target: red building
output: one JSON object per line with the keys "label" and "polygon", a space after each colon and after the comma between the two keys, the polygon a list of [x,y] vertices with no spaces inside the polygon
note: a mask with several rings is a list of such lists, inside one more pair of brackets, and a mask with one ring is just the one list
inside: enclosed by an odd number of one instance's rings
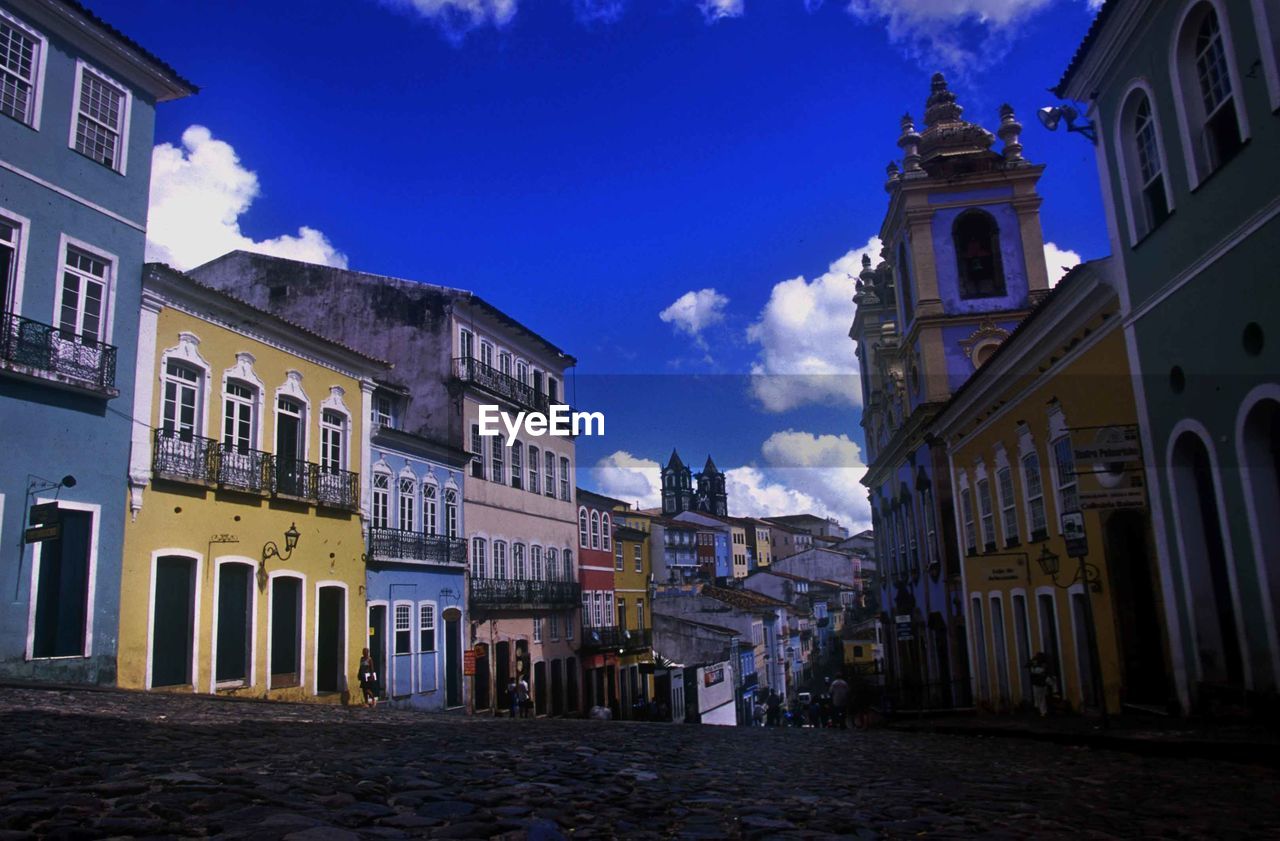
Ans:
{"label": "red building", "polygon": [[584,691],[586,707],[605,706],[613,710],[615,719],[620,717],[618,686],[618,648],[615,640],[618,630],[615,602],[615,567],[619,562],[615,556],[613,517],[613,509],[626,506],[624,502],[579,488],[577,492],[578,509],[579,581],[582,593],[582,611],[580,645],[580,660],[584,675]]}

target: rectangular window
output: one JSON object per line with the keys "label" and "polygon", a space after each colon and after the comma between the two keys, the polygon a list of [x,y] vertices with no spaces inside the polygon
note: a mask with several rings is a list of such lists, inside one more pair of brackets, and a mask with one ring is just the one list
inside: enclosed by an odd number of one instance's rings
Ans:
{"label": "rectangular window", "polygon": [[391,398],[386,395],[377,395],[374,399],[374,415],[373,420],[375,427],[393,427],[393,403]]}
{"label": "rectangular window", "polygon": [[643,599],[637,599],[636,602],[637,627],[642,630],[646,628],[646,620],[644,608],[645,607],[645,603]]}
{"label": "rectangular window", "polygon": [[512,359],[509,352],[501,351],[498,355],[500,373],[508,377],[512,376]]}
{"label": "rectangular window", "polygon": [[611,591],[604,591],[604,608],[603,619],[605,623],[613,621],[615,616],[614,599],[614,593]]}
{"label": "rectangular window", "polygon": [[533,580],[544,580],[544,575],[542,547],[537,545],[531,545],[529,549],[531,573]]}
{"label": "rectangular window", "polygon": [[436,535],[438,531],[437,509],[438,503],[438,486],[433,483],[426,483],[422,486],[423,498],[423,533],[429,535]]}
{"label": "rectangular window", "polygon": [[[573,641],[574,637],[574,627],[571,614],[566,616],[564,624],[565,630],[565,639],[568,641]],[[571,697],[570,703],[574,703]]]}
{"label": "rectangular window", "polygon": [[492,457],[491,462],[492,469],[491,473],[493,481],[500,483],[504,483],[505,479],[505,474],[504,453],[505,447],[502,443],[501,439],[495,438],[491,450]]}
{"label": "rectangular window", "polygon": [[419,652],[432,652],[436,650],[435,606],[431,604],[420,604],[419,609],[419,618],[420,622],[419,633]]}
{"label": "rectangular window", "polygon": [[523,443],[516,441],[511,444],[511,480],[510,484],[512,488],[519,489],[523,487],[523,478],[522,474],[523,466]]}
{"label": "rectangular window", "polygon": [[171,432],[175,431],[185,439],[198,433],[197,412],[198,398],[201,376],[199,372],[181,363],[171,362],[166,366],[163,403],[163,428]]}
{"label": "rectangular window", "polygon": [[383,473],[373,473],[373,482],[371,520],[373,528],[388,529],[389,519],[390,475]]}
{"label": "rectangular window", "polygon": [[223,443],[225,448],[244,455],[254,447],[256,428],[254,416],[257,391],[251,387],[237,381],[229,381],[226,386],[224,409],[224,430]]}
{"label": "rectangular window", "polygon": [[618,598],[617,603],[617,627],[624,629],[628,628],[627,621],[627,615],[626,602],[624,598]]}
{"label": "rectangular window", "polygon": [[570,501],[570,478],[569,459],[565,457],[560,457],[560,499],[566,501]]}
{"label": "rectangular window", "polygon": [[14,299],[16,294],[18,266],[18,253],[21,228],[17,223],[0,216],[0,313],[9,313],[16,310],[16,303]]}
{"label": "rectangular window", "polygon": [[534,643],[540,643],[543,641],[542,626],[542,621],[541,617],[535,617],[533,620],[533,629],[532,634]]}
{"label": "rectangular window", "polygon": [[110,265],[107,260],[68,245],[65,257],[61,295],[59,305],[59,329],[67,334],[66,338],[76,337],[88,342],[103,341],[106,312],[106,300],[110,281]]}
{"label": "rectangular window", "polygon": [[547,395],[550,403],[555,403],[559,402],[559,384],[555,377],[547,376]]}
{"label": "rectangular window", "polygon": [[470,359],[474,357],[474,336],[469,330],[461,329],[459,333],[459,357],[465,359]]}
{"label": "rectangular window", "polygon": [[593,627],[599,627],[603,626],[603,593],[596,590],[593,594]]}
{"label": "rectangular window", "polygon": [[459,533],[458,510],[458,491],[452,488],[447,488],[444,495],[445,503],[445,530],[446,537],[453,539],[458,537]]}
{"label": "rectangular window", "polygon": [[592,627],[592,613],[591,608],[592,600],[591,593],[587,591],[583,591],[582,596],[582,621],[585,626]]}
{"label": "rectangular window", "polygon": [[1026,494],[1031,532],[1031,540],[1043,539],[1046,534],[1046,515],[1043,497],[1043,487],[1038,456],[1034,451],[1025,456],[1022,461],[1023,468],[1024,488]]}
{"label": "rectangular window", "polygon": [[528,490],[535,494],[540,494],[540,489],[539,473],[540,469],[540,452],[537,447],[530,446],[528,452],[529,475],[528,478]]}
{"label": "rectangular window", "polygon": [[1070,437],[1065,436],[1053,442],[1053,451],[1056,464],[1058,499],[1059,503],[1059,515],[1066,512],[1079,511],[1079,505],[1077,491],[1077,481]]}
{"label": "rectangular window", "polygon": [[554,613],[549,615],[548,619],[549,629],[549,636],[552,641],[557,641],[559,638],[559,629],[560,619],[559,615]]}
{"label": "rectangular window", "polygon": [[494,577],[497,579],[507,579],[507,571],[506,554],[507,544],[502,541],[496,541],[493,546],[494,550]]}
{"label": "rectangular window", "polygon": [[327,471],[338,471],[345,468],[345,453],[344,440],[345,418],[341,413],[331,410],[323,410],[321,421],[321,466]]}
{"label": "rectangular window", "polygon": [[997,481],[1000,500],[1002,523],[1006,545],[1015,545],[1019,540],[1011,467],[1004,467],[997,471]]}
{"label": "rectangular window", "polygon": [[488,368],[492,369],[494,364],[494,359],[493,346],[487,341],[481,339],[480,346],[480,360],[481,364]]}
{"label": "rectangular window", "polygon": [[123,89],[109,82],[100,75],[82,66],[76,109],[76,122],[73,148],[81,154],[116,171],[123,171],[123,147],[122,138],[126,114],[127,94]]}
{"label": "rectangular window", "polygon": [[411,606],[406,604],[396,604],[394,615],[395,622],[394,643],[394,653],[399,655],[412,653],[411,646],[412,641],[411,622]]}
{"label": "rectangular window", "polygon": [[624,567],[624,551],[622,542],[620,541],[615,544],[615,571],[623,571]]}
{"label": "rectangular window", "polygon": [[977,538],[970,492],[967,487],[961,490],[961,503],[965,537],[966,550],[968,554],[975,554],[977,546]]}
{"label": "rectangular window", "polygon": [[398,481],[398,501],[399,505],[398,512],[399,516],[398,525],[399,530],[414,530],[416,525],[416,481],[410,477],[401,477]]}
{"label": "rectangular window", "polygon": [[486,543],[484,539],[478,537],[473,539],[471,565],[471,570],[473,578],[482,579],[487,576]]}
{"label": "rectangular window", "polygon": [[513,577],[518,580],[527,580],[527,574],[525,552],[525,545],[522,543],[513,543],[512,547]]}
{"label": "rectangular window", "polygon": [[977,481],[977,490],[981,515],[981,523],[983,542],[988,551],[993,550],[996,544],[994,509],[992,500],[990,483],[988,479],[984,478]]}
{"label": "rectangular window", "polygon": [[923,513],[926,537],[925,554],[927,562],[931,567],[937,560],[935,517],[933,507],[933,496],[930,488],[926,488],[921,497],[921,505]]}
{"label": "rectangular window", "polygon": [[642,550],[642,546],[639,542],[633,545],[633,552],[634,570],[637,574],[643,572]]}
{"label": "rectangular window", "polygon": [[37,94],[37,76],[40,66],[42,42],[31,34],[20,29],[10,21],[0,18],[0,112],[25,124],[34,126]]}
{"label": "rectangular window", "polygon": [[471,474],[472,478],[485,479],[484,447],[484,438],[480,433],[479,424],[471,424]]}
{"label": "rectangular window", "polygon": [[544,454],[545,462],[545,496],[555,497],[556,454],[546,450]]}

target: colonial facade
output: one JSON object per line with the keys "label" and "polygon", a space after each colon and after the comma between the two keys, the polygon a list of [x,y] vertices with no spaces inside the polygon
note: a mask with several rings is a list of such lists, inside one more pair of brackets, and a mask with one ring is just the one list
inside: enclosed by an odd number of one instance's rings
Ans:
{"label": "colonial facade", "polygon": [[723,517],[728,513],[726,478],[708,455],[703,472],[695,474],[679,457],[674,448],[667,464],[661,471],[662,501],[662,512],[669,516],[686,511],[700,511]]}
{"label": "colonial facade", "polygon": [[910,116],[903,117],[898,143],[904,154],[902,166],[890,165],[886,187],[891,199],[880,233],[885,261],[874,271],[866,257],[855,297],[857,311],[849,336],[856,341],[865,409],[862,418],[868,454],[868,471],[862,482],[869,488],[876,535],[880,541],[882,620],[895,642],[886,653],[892,688],[904,702],[943,706],[966,703],[969,671],[961,588],[961,568],[952,527],[955,517],[945,450],[929,433],[929,424],[953,393],[985,362],[1047,290],[1036,186],[1043,168],[1023,159],[1018,125],[1010,108],[1001,110],[1002,152],[991,151],[995,137],[981,126],[961,119],[962,109],[941,74],[934,75],[921,133]]}
{"label": "colonial facade", "polygon": [[[109,684],[116,678],[120,561],[127,502],[121,485],[128,468],[135,353],[156,104],[192,95],[196,89],[166,64],[75,2],[0,1],[0,40],[6,57],[0,69],[0,380],[0,408],[7,445],[0,456],[0,580],[10,602],[0,614],[0,675]],[[23,531],[33,524],[44,527],[27,543]]]}
{"label": "colonial facade", "polygon": [[[1280,144],[1280,11],[1269,0],[1119,0],[1105,5],[1057,88],[1059,95],[1085,102],[1098,136],[1097,153],[1113,253],[1123,271],[1120,299],[1126,349],[1132,369],[1142,372],[1137,396],[1167,628],[1176,695],[1185,710],[1225,689],[1230,697],[1275,693],[1280,686],[1280,517],[1280,472],[1274,455],[1280,448],[1280,350],[1275,339],[1280,292],[1275,283],[1280,223],[1275,150]],[[1188,326],[1203,326],[1193,343],[1186,340]]]}
{"label": "colonial facade", "polygon": [[514,440],[481,434],[480,407],[492,406],[503,412],[542,411],[563,402],[564,371],[575,359],[472,292],[236,251],[193,271],[202,280],[320,332],[392,361],[410,399],[404,407],[403,430],[470,455],[463,493],[471,575],[467,601],[469,627],[463,644],[476,653],[470,700],[472,710],[498,712],[509,708],[508,687],[513,677],[529,680],[537,713],[580,710],[579,668],[575,651],[580,588],[577,579],[577,507],[573,498],[574,439],[522,434]]}
{"label": "colonial facade", "polygon": [[361,471],[369,456],[366,419],[375,376],[385,376],[387,364],[333,343],[162,266],[149,263],[144,277],[134,404],[134,437],[129,472],[130,494],[119,593],[119,684],[123,687],[344,702],[351,696],[365,629]]}
{"label": "colonial facade", "polygon": [[624,551],[620,545],[614,546],[613,508],[622,504],[617,500],[577,488],[576,495],[578,506],[578,580],[581,587],[582,610],[581,617],[580,661],[584,674],[585,705],[609,707],[616,718],[621,716],[625,705],[619,699],[619,659],[625,651],[620,619],[624,611],[616,606],[615,575],[622,565],[615,566],[615,553]]}

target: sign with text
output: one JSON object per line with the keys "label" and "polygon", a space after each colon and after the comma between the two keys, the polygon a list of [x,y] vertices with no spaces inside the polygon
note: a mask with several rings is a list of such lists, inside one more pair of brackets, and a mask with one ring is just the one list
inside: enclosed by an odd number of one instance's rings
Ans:
{"label": "sign with text", "polygon": [[476,654],[474,650],[468,650],[464,652],[464,676],[474,676],[476,673]]}
{"label": "sign with text", "polygon": [[704,669],[704,686],[711,687],[724,681],[724,666]]}
{"label": "sign with text", "polygon": [[30,544],[61,539],[61,523],[55,523],[51,525],[45,525],[28,528],[24,531],[24,543]]}
{"label": "sign with text", "polygon": [[897,631],[896,637],[898,640],[907,641],[914,639],[913,632],[913,628],[911,616],[907,615],[896,615],[895,620]]}
{"label": "sign with text", "polygon": [[1081,434],[1080,438],[1092,438],[1077,444],[1073,435],[1073,457],[1077,465],[1092,465],[1097,469],[1118,469],[1124,466],[1140,466],[1142,459],[1141,446],[1137,426],[1110,426],[1097,429],[1091,437]]}
{"label": "sign with text", "polygon": [[1099,428],[1091,436],[1083,432],[1079,433],[1079,438],[1088,440],[1083,443],[1074,444],[1072,450],[1076,465],[1077,485],[1080,511],[1146,507],[1146,488],[1138,429],[1134,426],[1110,426]]}
{"label": "sign with text", "polygon": [[31,506],[29,513],[29,524],[33,526],[46,525],[53,525],[60,522],[58,503],[54,502],[41,503]]}
{"label": "sign with text", "polygon": [[1085,557],[1088,553],[1088,546],[1087,537],[1084,526],[1084,516],[1082,511],[1070,511],[1062,514],[1061,521],[1062,531],[1066,545],[1067,555],[1071,557]]}

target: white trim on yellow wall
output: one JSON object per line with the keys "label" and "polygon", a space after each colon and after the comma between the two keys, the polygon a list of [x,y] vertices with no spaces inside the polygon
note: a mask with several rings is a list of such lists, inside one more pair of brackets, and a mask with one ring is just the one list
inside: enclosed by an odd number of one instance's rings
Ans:
{"label": "white trim on yellow wall", "polygon": [[192,610],[192,637],[189,664],[189,677],[193,692],[198,691],[199,650],[203,555],[194,551],[178,547],[156,549],[150,554],[148,606],[146,617],[145,689],[152,690],[153,667],[154,623],[156,574],[158,559],[165,556],[186,558],[195,562],[193,577]]}
{"label": "white trim on yellow wall", "polygon": [[[228,555],[214,559],[214,571],[211,610],[211,638],[208,689],[209,694],[215,694],[219,688],[251,688],[259,684],[256,677],[259,595],[259,588],[253,583],[259,562],[244,556]],[[223,687],[219,687],[217,680],[217,670],[220,582],[221,567],[227,564],[238,564],[248,566],[251,572],[250,582],[248,659],[246,666],[247,679],[243,684],[237,685],[229,682]]]}

